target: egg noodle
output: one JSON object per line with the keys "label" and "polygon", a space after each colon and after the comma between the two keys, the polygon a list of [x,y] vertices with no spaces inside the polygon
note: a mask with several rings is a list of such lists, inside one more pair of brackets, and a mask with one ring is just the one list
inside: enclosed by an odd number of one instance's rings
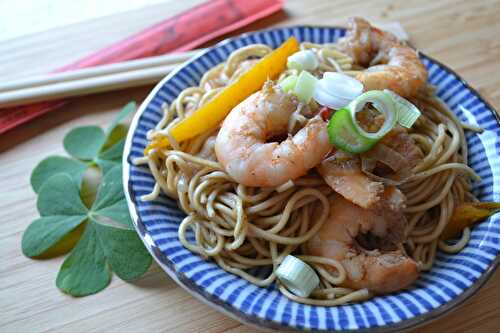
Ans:
{"label": "egg noodle", "polygon": [[[149,141],[159,134],[167,136],[171,145],[168,149],[152,149],[146,157],[135,159],[134,164],[147,164],[156,181],[153,191],[140,199],[147,201],[155,200],[162,191],[171,198],[175,198],[186,215],[179,227],[179,240],[189,250],[215,262],[223,269],[241,277],[256,285],[264,287],[277,282],[280,291],[288,298],[306,304],[332,306],[366,299],[372,296],[368,289],[354,290],[340,286],[346,277],[346,271],[340,261],[329,258],[305,255],[304,245],[324,224],[329,214],[329,197],[334,192],[318,174],[311,170],[307,175],[274,188],[247,187],[234,181],[217,160],[213,147],[218,128],[178,144],[170,133],[170,129],[212,98],[226,86],[234,81],[260,58],[272,51],[267,45],[255,44],[235,50],[227,60],[205,73],[198,86],[184,89],[172,104],[163,106],[164,116],[154,129],[148,133]],[[480,130],[463,124],[434,93],[435,89],[428,85],[411,101],[420,108],[422,115],[409,131],[411,137],[424,154],[424,158],[414,167],[412,175],[397,186],[407,198],[404,212],[408,222],[405,232],[404,251],[417,262],[422,271],[431,269],[438,249],[448,253],[458,252],[467,244],[471,232],[467,227],[454,245],[440,240],[440,235],[450,218],[455,206],[460,202],[477,200],[472,194],[470,180],[479,178],[467,164],[467,146],[463,129]],[[291,253],[309,264],[320,276],[320,284],[308,298],[298,297],[279,284],[275,272],[282,260]],[[338,72],[354,75],[364,68],[355,65],[349,56],[337,50],[334,44],[314,44],[303,42],[300,48],[314,51],[320,62],[318,72]],[[308,117],[299,107],[289,120],[288,132],[292,135],[307,122]],[[250,273],[253,268],[270,267],[268,276],[258,277]],[[292,70],[285,70],[278,80],[298,72]],[[188,241],[187,233],[190,228],[194,232],[195,242]]]}

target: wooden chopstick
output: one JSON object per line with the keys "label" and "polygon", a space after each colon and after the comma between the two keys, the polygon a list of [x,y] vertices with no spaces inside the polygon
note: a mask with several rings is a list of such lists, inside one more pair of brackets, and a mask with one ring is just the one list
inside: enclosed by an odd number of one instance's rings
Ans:
{"label": "wooden chopstick", "polygon": [[31,103],[44,100],[45,101],[66,97],[78,96],[138,86],[157,82],[181,63],[198,53],[201,50],[159,56],[78,70],[34,77],[12,81],[0,85],[0,108]]}

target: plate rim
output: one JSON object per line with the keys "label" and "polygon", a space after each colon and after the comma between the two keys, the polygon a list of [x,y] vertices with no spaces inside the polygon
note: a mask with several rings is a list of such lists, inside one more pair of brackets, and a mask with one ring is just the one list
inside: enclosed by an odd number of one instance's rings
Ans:
{"label": "plate rim", "polygon": [[[262,318],[252,314],[245,314],[232,306],[228,306],[223,302],[193,283],[189,278],[183,277],[174,269],[173,265],[164,253],[160,251],[146,230],[142,221],[138,214],[130,183],[130,165],[127,160],[130,152],[134,135],[139,119],[159,90],[174,76],[193,61],[202,57],[210,51],[234,40],[244,38],[251,34],[276,30],[297,28],[324,29],[345,29],[345,27],[328,25],[287,25],[251,31],[227,38],[201,51],[178,66],[155,85],[141,104],[135,114],[130,124],[124,147],[122,160],[123,174],[122,172],[123,187],[128,208],[135,229],[151,256],[169,277],[196,299],[237,321],[249,326],[270,332],[276,331],[285,332],[303,332],[304,330],[295,327],[285,326],[273,321]],[[462,305],[467,300],[477,293],[491,277],[500,264],[500,256],[498,253],[490,265],[476,281],[455,298],[423,314],[388,325],[350,330],[346,332],[358,333],[377,332],[375,333],[404,331],[420,327],[445,316]],[[489,109],[500,127],[500,116],[494,107],[484,98],[463,78],[457,72],[441,62],[415,48],[418,54],[423,56],[452,74],[477,98]],[[326,333],[330,330],[318,330]]]}

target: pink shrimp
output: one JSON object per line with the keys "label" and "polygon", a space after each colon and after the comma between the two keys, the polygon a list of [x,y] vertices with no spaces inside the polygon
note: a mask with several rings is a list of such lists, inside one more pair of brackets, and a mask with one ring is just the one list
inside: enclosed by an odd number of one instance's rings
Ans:
{"label": "pink shrimp", "polygon": [[[402,211],[401,192],[394,187],[387,187],[383,195],[384,204],[374,209],[364,209],[350,202],[339,195],[335,195],[330,198],[330,214],[328,219],[317,233],[307,244],[307,253],[310,254],[340,260],[346,271],[346,279],[340,286],[358,289],[366,288],[377,293],[389,293],[406,288],[415,281],[419,273],[417,263],[398,248],[402,241],[405,221]],[[373,234],[378,240],[378,249],[366,249],[361,246],[360,235]]]}
{"label": "pink shrimp", "polygon": [[234,108],[224,121],[216,139],[215,150],[218,161],[222,164],[229,175],[239,183],[247,186],[264,187],[278,186],[306,174],[308,170],[319,164],[331,149],[328,139],[326,123],[320,116],[316,116],[309,120],[304,127],[292,137],[290,135],[280,143],[267,141],[275,137],[287,135],[287,125],[290,117],[298,106],[298,101],[295,96],[285,93],[278,87],[268,81],[261,91],[255,93]]}
{"label": "pink shrimp", "polygon": [[361,18],[355,17],[349,20],[349,28],[346,36],[340,40],[338,44],[340,50],[350,55],[357,64],[364,66],[368,66],[372,63],[384,63],[379,65],[371,66],[357,75],[356,78],[363,83],[366,91],[371,90],[378,90],[389,89],[404,97],[410,97],[415,95],[419,89],[427,81],[427,71],[424,65],[420,61],[416,51],[407,46],[400,43],[395,36],[389,33],[373,27],[365,20]]}
{"label": "pink shrimp", "polygon": [[364,208],[368,208],[374,205],[379,199],[384,187],[381,182],[373,181],[361,171],[361,169],[359,157],[336,149],[333,154],[323,161],[317,168],[318,171],[328,185],[334,190],[348,200]]}

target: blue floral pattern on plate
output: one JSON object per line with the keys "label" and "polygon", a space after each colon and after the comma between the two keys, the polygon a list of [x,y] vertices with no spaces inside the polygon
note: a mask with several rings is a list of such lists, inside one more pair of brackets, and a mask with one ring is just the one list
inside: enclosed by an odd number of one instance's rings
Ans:
{"label": "blue floral pattern on plate", "polygon": [[[307,330],[392,331],[415,326],[449,311],[476,291],[486,280],[498,265],[498,255],[500,248],[500,214],[495,215],[473,228],[470,242],[464,250],[454,255],[438,253],[433,269],[421,276],[411,289],[395,294],[379,296],[365,302],[334,307],[308,306],[291,301],[279,293],[274,286],[267,288],[260,288],[239,277],[226,272],[212,262],[207,261],[184,248],[179,241],[177,234],[178,226],[184,215],[175,202],[162,194],[158,199],[152,202],[140,202],[139,197],[152,191],[155,182],[147,167],[132,165],[131,160],[141,156],[147,143],[146,134],[161,118],[161,107],[163,103],[171,103],[184,88],[198,84],[201,77],[208,69],[225,60],[232,51],[248,44],[263,43],[275,48],[292,35],[300,41],[319,43],[333,42],[346,33],[343,28],[298,26],[272,29],[245,34],[222,42],[185,63],[158,84],[141,106],[132,123],[124,152],[124,184],[130,210],[136,229],[155,259],[168,274],[194,296],[225,313],[246,323],[274,329],[293,330]],[[450,69],[425,55],[419,54],[429,73],[429,82],[438,87],[437,94],[462,121],[485,128],[483,134],[468,133],[469,164],[482,178],[482,182],[474,185],[474,192],[483,201],[500,201],[500,125],[491,106]]]}

